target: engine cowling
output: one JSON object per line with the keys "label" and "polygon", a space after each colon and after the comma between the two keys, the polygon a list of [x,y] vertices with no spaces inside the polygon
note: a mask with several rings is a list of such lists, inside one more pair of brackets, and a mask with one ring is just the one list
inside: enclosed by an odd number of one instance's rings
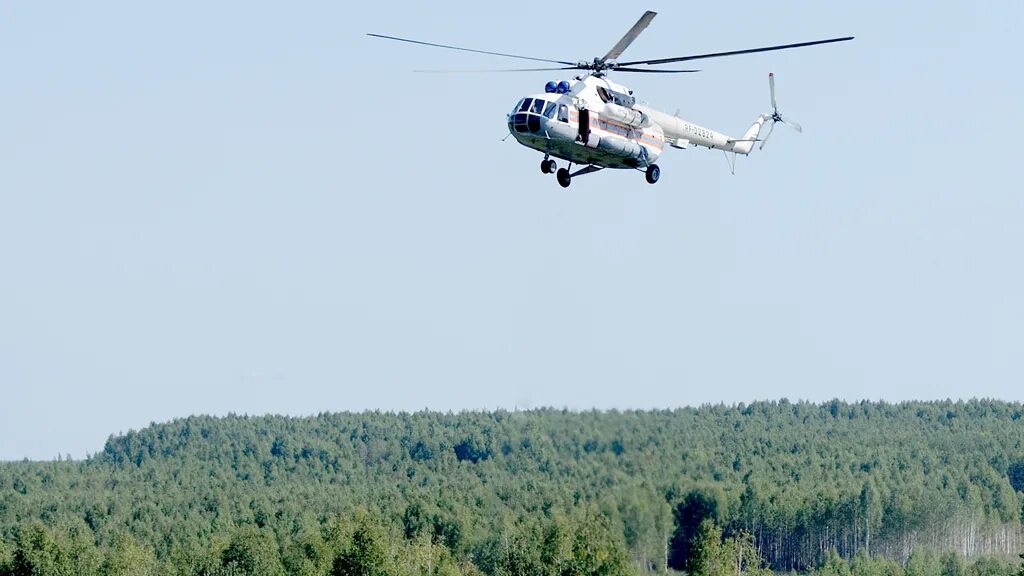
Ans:
{"label": "engine cowling", "polygon": [[638,110],[627,108],[614,104],[609,103],[604,106],[601,115],[609,119],[633,128],[638,128],[648,124],[648,118],[644,113]]}

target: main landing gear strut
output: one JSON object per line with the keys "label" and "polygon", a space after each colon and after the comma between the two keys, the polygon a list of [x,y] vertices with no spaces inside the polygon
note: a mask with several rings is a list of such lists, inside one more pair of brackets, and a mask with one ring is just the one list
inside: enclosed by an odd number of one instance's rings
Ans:
{"label": "main landing gear strut", "polygon": [[[555,173],[559,185],[566,189],[570,186],[572,178],[602,170],[604,168],[592,165],[589,165],[571,173],[565,168],[558,168],[555,161],[547,157],[539,164],[543,174]],[[660,168],[655,164],[650,164],[645,171],[645,178],[648,183],[653,184],[657,183],[660,177]]]}
{"label": "main landing gear strut", "polygon": [[573,177],[587,174],[599,171],[604,168],[592,165],[589,165],[571,173],[566,168],[560,168],[556,173],[556,178],[560,186],[567,188],[570,184]]}

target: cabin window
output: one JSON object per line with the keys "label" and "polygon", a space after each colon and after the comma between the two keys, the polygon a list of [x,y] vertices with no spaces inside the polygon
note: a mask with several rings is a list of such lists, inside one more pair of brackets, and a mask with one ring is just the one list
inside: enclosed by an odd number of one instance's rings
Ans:
{"label": "cabin window", "polygon": [[533,100],[533,102],[531,111],[536,114],[540,114],[544,107],[545,101],[540,99]]}
{"label": "cabin window", "polygon": [[554,102],[548,102],[545,107],[543,115],[548,118],[553,120],[557,106]]}
{"label": "cabin window", "polygon": [[568,107],[563,104],[558,106],[558,119],[559,121],[568,123],[569,119]]}

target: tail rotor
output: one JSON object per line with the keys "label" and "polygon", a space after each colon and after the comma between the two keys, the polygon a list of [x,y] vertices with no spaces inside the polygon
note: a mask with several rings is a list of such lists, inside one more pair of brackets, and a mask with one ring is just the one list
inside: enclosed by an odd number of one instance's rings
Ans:
{"label": "tail rotor", "polygon": [[762,150],[773,132],[775,124],[781,122],[798,132],[802,132],[802,126],[794,121],[784,118],[779,111],[776,99],[774,74],[770,72],[769,77],[771,103],[773,111],[769,118],[772,122],[768,133],[759,146],[759,150]]}

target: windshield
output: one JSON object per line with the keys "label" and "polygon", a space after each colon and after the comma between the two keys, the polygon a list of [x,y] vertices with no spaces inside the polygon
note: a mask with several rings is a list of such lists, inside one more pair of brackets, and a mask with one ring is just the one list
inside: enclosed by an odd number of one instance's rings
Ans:
{"label": "windshield", "polygon": [[509,118],[510,129],[522,133],[528,132],[533,133],[542,133],[542,117],[554,119],[559,109],[558,104],[541,98],[524,98],[518,102]]}

